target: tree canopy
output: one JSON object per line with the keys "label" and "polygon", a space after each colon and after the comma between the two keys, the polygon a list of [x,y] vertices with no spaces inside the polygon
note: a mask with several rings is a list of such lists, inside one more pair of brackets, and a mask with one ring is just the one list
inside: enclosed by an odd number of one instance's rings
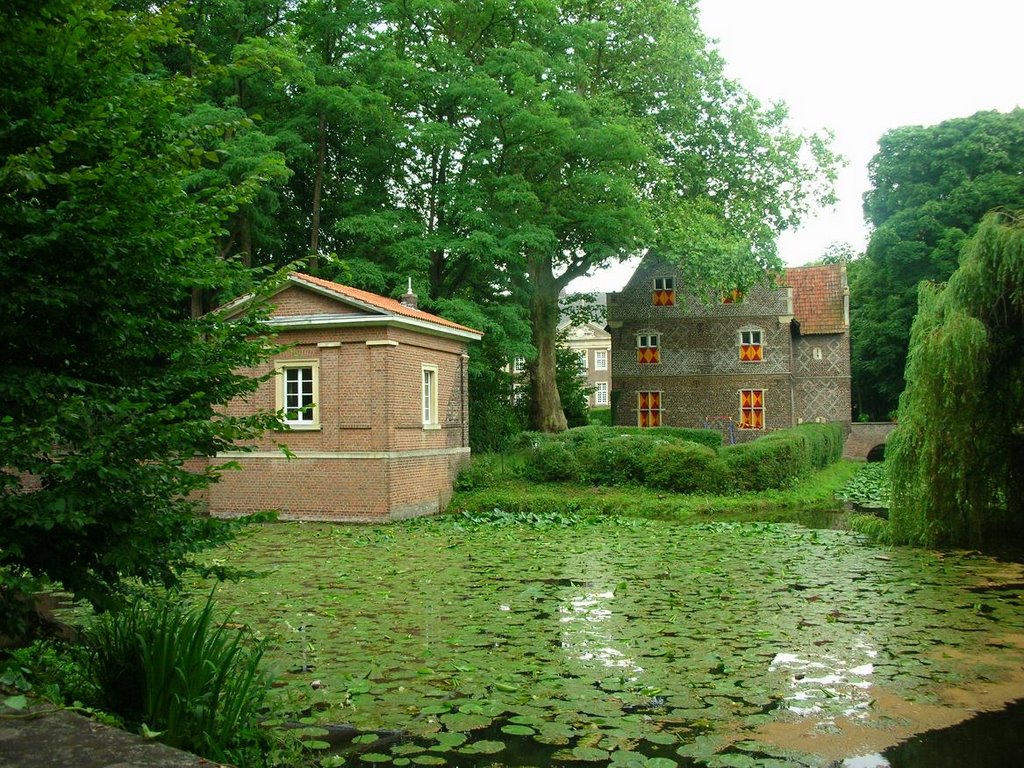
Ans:
{"label": "tree canopy", "polygon": [[864,209],[873,231],[865,256],[851,271],[851,339],[855,410],[883,419],[895,410],[903,385],[910,326],[917,306],[917,286],[924,280],[944,282],[957,267],[960,251],[986,213],[1001,206],[1016,210],[1024,205],[1024,110],[1018,109],[1008,113],[984,112],[926,127],[915,126],[899,128],[884,134],[869,168],[873,187],[865,196]]}
{"label": "tree canopy", "polygon": [[505,365],[517,355],[530,361],[533,425],[551,431],[566,426],[556,374],[558,295],[573,278],[652,246],[708,288],[746,286],[778,264],[773,238],[828,196],[835,161],[826,138],[794,134],[781,105],[763,105],[723,73],[723,62],[700,29],[696,0],[424,0],[11,0],[0,9],[0,102],[2,287],[3,393],[0,566],[8,577],[43,574],[99,601],[120,576],[169,581],[191,551],[215,534],[216,524],[189,516],[188,494],[210,478],[188,474],[183,462],[253,433],[272,417],[235,420],[217,414],[217,405],[256,386],[239,372],[268,351],[245,322],[227,328],[206,311],[260,279],[260,271],[306,258],[309,271],[374,291],[399,294],[410,276],[424,307],[487,332],[470,365],[472,433],[507,431],[515,420]]}
{"label": "tree canopy", "polygon": [[934,545],[976,545],[1004,524],[1021,529],[1024,522],[1024,357],[1019,353],[1024,342],[1024,217],[1020,214],[999,213],[988,216],[965,250],[964,258],[946,285],[925,282],[920,289],[917,315],[913,323],[906,374],[907,386],[899,401],[899,427],[891,436],[887,453],[894,479],[890,529],[897,541]]}
{"label": "tree canopy", "polygon": [[165,70],[161,52],[188,44],[169,13],[118,11],[106,0],[30,0],[0,7],[0,192],[5,202],[0,208],[0,402],[0,597],[8,597],[39,576],[53,579],[78,596],[103,604],[123,578],[172,583],[192,552],[223,538],[219,522],[195,516],[188,496],[211,479],[185,468],[189,457],[211,455],[275,422],[272,413],[237,419],[220,413],[219,405],[255,389],[257,382],[243,372],[271,350],[253,320],[227,325],[214,316],[192,317],[193,296],[222,289],[229,295],[249,284],[249,273],[219,256],[217,244],[234,209],[251,201],[267,179],[257,173],[241,174],[233,184],[217,176],[232,136],[242,142],[253,127],[245,118],[200,110],[198,78]]}
{"label": "tree canopy", "polygon": [[695,280],[734,287],[757,279],[775,265],[774,235],[798,222],[806,207],[828,197],[834,158],[820,136],[801,137],[787,128],[784,108],[763,105],[723,75],[723,63],[700,30],[693,0],[607,2],[487,0],[481,3],[388,1],[377,3],[327,1],[222,0],[187,6],[197,45],[226,73],[207,93],[211,103],[256,117],[268,143],[258,149],[284,152],[292,176],[234,217],[232,246],[250,252],[254,263],[282,263],[309,252],[313,271],[382,293],[400,291],[411,275],[425,307],[486,330],[479,366],[471,363],[471,395],[493,401],[495,363],[523,355],[530,361],[535,425],[549,430],[564,427],[554,374],[558,294],[573,278],[650,246],[679,261]]}

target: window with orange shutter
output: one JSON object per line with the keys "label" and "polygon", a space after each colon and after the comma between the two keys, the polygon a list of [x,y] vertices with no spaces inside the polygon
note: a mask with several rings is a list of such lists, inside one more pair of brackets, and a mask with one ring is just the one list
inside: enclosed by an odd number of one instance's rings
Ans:
{"label": "window with orange shutter", "polygon": [[637,336],[637,362],[640,364],[651,364],[660,363],[660,340],[658,334],[641,334]]}
{"label": "window with orange shutter", "polygon": [[638,394],[638,424],[641,428],[658,427],[662,425],[662,393],[659,391],[640,391]]}
{"label": "window with orange shutter", "polygon": [[654,278],[654,290],[652,296],[652,302],[654,306],[674,306],[676,302],[675,298],[674,281],[674,277],[662,277],[660,278]]}
{"label": "window with orange shutter", "polygon": [[740,330],[740,362],[761,362],[763,359],[763,353],[762,332],[759,330]]}
{"label": "window with orange shutter", "polygon": [[739,429],[760,430],[764,429],[764,390],[756,389],[745,389],[740,391],[740,418]]}

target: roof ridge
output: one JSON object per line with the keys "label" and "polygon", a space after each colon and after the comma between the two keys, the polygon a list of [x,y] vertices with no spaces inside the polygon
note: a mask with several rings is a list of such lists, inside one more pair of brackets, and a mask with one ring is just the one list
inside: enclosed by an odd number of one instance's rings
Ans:
{"label": "roof ridge", "polygon": [[409,307],[397,300],[374,293],[296,271],[289,274],[288,278],[294,282],[304,283],[322,288],[349,299],[364,303],[381,310],[403,316],[482,336],[481,331],[465,326],[432,313]]}

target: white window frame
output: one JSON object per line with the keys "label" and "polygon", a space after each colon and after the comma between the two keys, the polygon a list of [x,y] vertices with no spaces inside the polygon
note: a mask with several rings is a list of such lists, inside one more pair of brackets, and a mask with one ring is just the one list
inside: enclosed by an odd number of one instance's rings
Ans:
{"label": "white window frame", "polygon": [[594,395],[595,401],[595,405],[600,406],[604,406],[608,405],[608,382],[596,382]]}
{"label": "white window frame", "polygon": [[[290,430],[317,430],[321,429],[320,416],[319,360],[313,359],[277,361],[275,365],[276,373],[276,410],[282,414],[282,421]],[[309,369],[311,381],[311,403],[306,407],[301,408],[308,414],[308,418],[292,418],[288,418],[287,410],[290,398],[295,394],[288,391],[290,385],[286,380],[288,376],[288,371]],[[303,393],[299,392],[297,396],[302,397]]]}
{"label": "white window frame", "polygon": [[603,371],[608,370],[608,350],[595,350],[595,362],[594,369],[596,370]]}
{"label": "white window frame", "polygon": [[438,366],[433,364],[422,364],[420,380],[421,408],[422,422],[424,429],[439,429],[438,398]]}
{"label": "white window frame", "polygon": [[[746,364],[763,362],[765,350],[764,337],[764,332],[759,328],[744,328],[739,330],[738,334],[739,340],[739,348],[741,352],[744,345],[759,346],[761,355],[760,359],[754,360],[744,360],[740,357],[740,362]],[[757,338],[756,342],[753,341],[755,333]],[[745,338],[751,339],[747,342]]]}
{"label": "white window frame", "polygon": [[660,334],[656,333],[637,334],[637,348],[640,349],[649,348],[656,349],[660,349]]}
{"label": "white window frame", "polygon": [[589,355],[587,350],[577,350],[578,357],[580,370],[585,373],[589,370]]}
{"label": "white window frame", "polygon": [[652,296],[656,298],[657,294],[663,291],[672,293],[672,301],[668,304],[664,304],[659,306],[675,306],[676,303],[675,296],[674,277],[667,276],[653,278],[653,292]]}
{"label": "white window frame", "polygon": [[518,374],[520,373],[524,373],[526,369],[526,361],[525,357],[518,356],[513,359],[513,372]]}

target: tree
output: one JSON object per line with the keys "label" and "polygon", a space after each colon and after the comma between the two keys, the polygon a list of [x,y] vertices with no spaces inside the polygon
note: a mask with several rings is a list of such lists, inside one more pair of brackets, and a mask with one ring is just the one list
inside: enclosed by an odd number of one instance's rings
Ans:
{"label": "tree", "polygon": [[786,129],[783,108],[765,108],[722,74],[722,63],[697,27],[695,4],[689,0],[607,1],[543,0],[539,2],[427,3],[383,2],[385,34],[393,41],[389,96],[399,123],[389,206],[342,223],[349,233],[389,239],[383,248],[395,269],[417,275],[429,286],[429,300],[468,296],[471,291],[503,295],[528,307],[531,329],[534,427],[551,432],[566,428],[555,377],[558,295],[572,279],[651,245],[682,263],[694,280],[713,287],[749,283],[779,264],[774,251],[774,234],[796,223],[810,201],[826,197],[833,159],[823,141],[795,136]]}
{"label": "tree", "polygon": [[873,187],[865,196],[865,215],[874,228],[863,262],[851,277],[851,352],[855,403],[860,411],[882,418],[894,411],[903,386],[909,333],[917,302],[917,286],[923,281],[945,282],[956,268],[961,249],[988,211],[1003,206],[1014,209],[1024,207],[1024,109],[1007,113],[981,112],[971,117],[949,120],[932,127],[902,127],[884,135],[869,168]]}
{"label": "tree", "polygon": [[249,174],[236,185],[196,187],[196,173],[220,163],[214,146],[250,127],[244,120],[199,122],[194,113],[199,83],[190,75],[168,73],[159,53],[186,44],[173,16],[167,10],[120,11],[107,0],[19,0],[0,8],[0,146],[2,150],[0,226],[0,402],[0,596],[8,598],[44,577],[99,605],[107,604],[125,579],[173,584],[193,552],[224,539],[225,525],[196,515],[189,495],[215,479],[208,471],[189,472],[188,459],[215,454],[277,422],[271,413],[240,419],[221,409],[230,399],[252,392],[259,382],[240,371],[262,360],[271,349],[254,318],[228,325],[214,316],[191,318],[190,298],[195,290],[236,292],[250,285],[248,273],[235,262],[219,258],[217,242],[233,209],[253,198],[264,179]]}
{"label": "tree", "polygon": [[899,426],[890,439],[887,454],[893,477],[891,532],[897,541],[928,545],[977,545],[1002,522],[1024,530],[1024,358],[1019,354],[1024,341],[1024,216],[1006,213],[989,215],[968,245],[961,264],[945,286],[928,282],[921,284],[917,315],[913,324],[906,372],[907,386],[899,401]]}

